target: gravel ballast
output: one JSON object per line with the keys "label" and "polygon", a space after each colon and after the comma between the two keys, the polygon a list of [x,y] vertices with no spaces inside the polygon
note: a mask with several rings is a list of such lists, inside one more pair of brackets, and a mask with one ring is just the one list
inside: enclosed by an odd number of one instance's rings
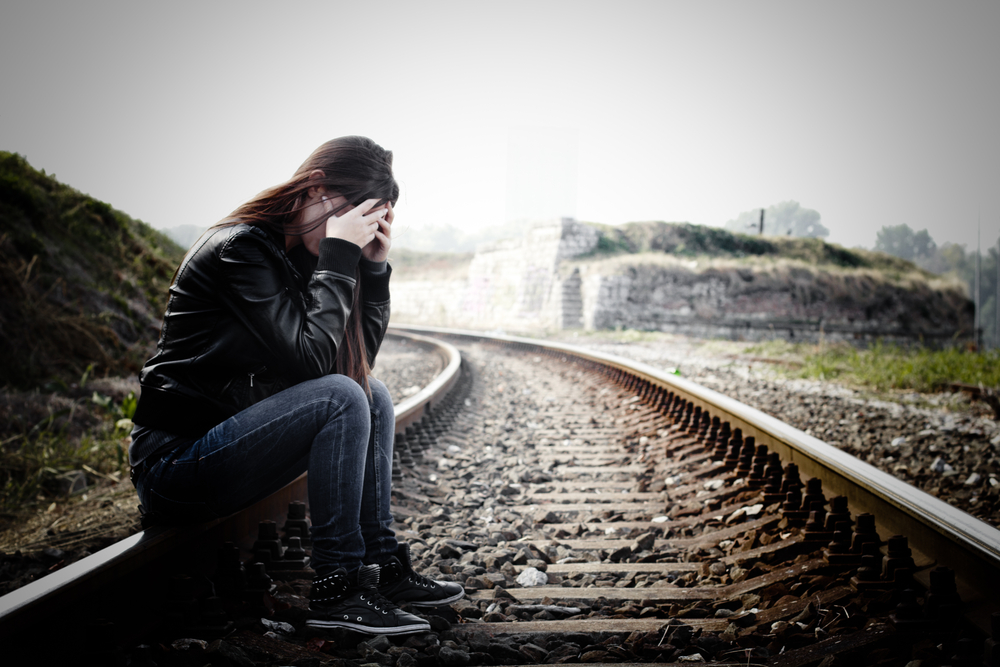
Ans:
{"label": "gravel ballast", "polygon": [[789,378],[781,372],[781,365],[739,351],[740,345],[710,344],[689,337],[666,335],[645,335],[639,340],[616,340],[611,336],[559,336],[558,341],[643,362],[665,371],[677,369],[683,377],[754,407],[917,487],[997,527],[1000,523],[1000,426],[984,404],[971,403],[961,394],[920,395],[912,393],[873,396],[835,382]]}

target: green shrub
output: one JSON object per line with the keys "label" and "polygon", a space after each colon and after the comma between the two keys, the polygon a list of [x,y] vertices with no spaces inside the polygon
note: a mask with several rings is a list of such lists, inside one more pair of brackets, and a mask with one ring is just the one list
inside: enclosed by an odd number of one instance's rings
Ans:
{"label": "green shrub", "polygon": [[109,416],[79,438],[74,438],[58,427],[54,418],[47,419],[28,432],[8,439],[0,450],[0,511],[14,512],[39,503],[45,503],[60,497],[58,482],[60,475],[72,471],[82,471],[91,476],[101,476],[119,479],[127,474],[127,454],[123,439],[129,431]]}

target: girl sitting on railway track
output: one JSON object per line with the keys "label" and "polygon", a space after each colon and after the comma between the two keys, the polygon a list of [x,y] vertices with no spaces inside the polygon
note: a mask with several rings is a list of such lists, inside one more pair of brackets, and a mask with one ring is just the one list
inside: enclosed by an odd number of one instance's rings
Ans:
{"label": "girl sitting on railway track", "polygon": [[392,153],[363,137],[342,137],[321,145],[288,181],[262,192],[204,234],[187,253],[174,278],[156,352],[140,371],[141,392],[129,456],[146,523],[196,523],[225,516],[264,498],[308,470],[314,578],[309,626],[342,627],[377,634],[399,634],[430,629],[427,622],[395,605],[434,606],[447,604],[464,596],[461,585],[427,579],[412,571],[407,544],[399,544],[391,527],[390,495],[394,418],[393,405],[384,384],[369,375],[389,321],[388,256],[398,186],[392,174]]}

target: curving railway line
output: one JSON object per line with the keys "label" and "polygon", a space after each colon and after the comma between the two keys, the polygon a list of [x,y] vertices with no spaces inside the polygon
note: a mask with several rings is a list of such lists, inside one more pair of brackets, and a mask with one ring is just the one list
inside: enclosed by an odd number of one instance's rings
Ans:
{"label": "curving railway line", "polygon": [[442,665],[602,663],[824,665],[1000,665],[993,635],[999,624],[1000,531],[803,433],[725,396],[642,364],[557,344],[447,330],[410,328],[393,331],[442,356],[443,374],[398,406],[394,506],[400,536],[411,543],[415,568],[429,576],[463,582],[467,597],[430,617],[433,632],[390,640],[346,633],[316,634],[302,624],[309,579],[304,477],[246,512],[199,527],[147,530],[0,599],[0,638],[6,654],[41,665],[66,653],[93,664],[378,664],[402,667]]}

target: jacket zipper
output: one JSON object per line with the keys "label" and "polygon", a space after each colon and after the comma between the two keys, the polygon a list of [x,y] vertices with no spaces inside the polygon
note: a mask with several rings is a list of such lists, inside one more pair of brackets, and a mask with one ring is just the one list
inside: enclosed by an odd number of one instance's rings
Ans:
{"label": "jacket zipper", "polygon": [[253,387],[253,383],[254,373],[250,372],[252,373],[249,373],[250,383],[250,387]]}

